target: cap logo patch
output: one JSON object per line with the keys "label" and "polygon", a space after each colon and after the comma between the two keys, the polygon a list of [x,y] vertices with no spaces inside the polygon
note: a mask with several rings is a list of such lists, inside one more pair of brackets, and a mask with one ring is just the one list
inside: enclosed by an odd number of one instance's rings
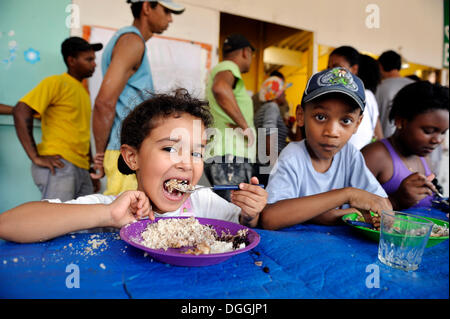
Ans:
{"label": "cap logo patch", "polygon": [[349,72],[344,69],[339,68],[335,68],[322,75],[318,78],[317,83],[320,86],[326,86],[341,85],[350,90],[355,92],[358,91],[358,86],[353,80],[353,76]]}

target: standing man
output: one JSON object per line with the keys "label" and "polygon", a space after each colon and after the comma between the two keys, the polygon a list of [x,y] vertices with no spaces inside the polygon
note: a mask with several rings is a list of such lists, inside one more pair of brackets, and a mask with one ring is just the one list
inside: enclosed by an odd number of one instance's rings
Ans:
{"label": "standing man", "polygon": [[379,107],[380,115],[380,119],[384,137],[389,137],[394,133],[395,129],[394,123],[391,123],[389,119],[389,115],[391,108],[392,102],[396,94],[406,85],[415,82],[409,78],[401,77],[400,72],[402,61],[401,56],[392,50],[382,53],[378,59],[382,80],[381,84],[377,88],[375,96]]}
{"label": "standing man", "polygon": [[[66,73],[48,77],[43,80],[17,103],[13,111],[15,126],[18,137],[32,163],[32,175],[35,182],[42,194],[42,199],[58,199],[65,201],[93,193],[94,189],[89,175],[90,159],[90,133],[91,105],[89,95],[82,83],[83,79],[91,77],[96,67],[95,58],[95,52],[102,49],[102,43],[90,44],[80,37],[70,37],[63,42],[61,48],[63,57],[68,69]],[[41,118],[42,136],[42,143],[36,145],[33,135],[33,117],[38,114]]]}
{"label": "standing man", "polygon": [[[256,158],[256,134],[253,119],[253,102],[245,87],[242,75],[250,70],[254,48],[242,34],[232,34],[225,39],[223,47],[223,61],[212,69],[208,82],[206,92],[214,120],[214,127],[217,133],[214,137],[214,143],[210,143],[211,149],[207,152],[210,158],[206,158],[205,173],[210,183],[215,185],[226,184],[238,184],[242,182],[248,183],[253,174],[253,169]],[[230,201],[230,191],[218,191],[217,194]]]}
{"label": "standing man", "polygon": [[95,101],[93,116],[93,131],[96,145],[95,168],[97,172],[90,177],[97,179],[102,178],[106,173],[107,181],[105,195],[115,195],[124,191],[138,188],[135,175],[123,175],[118,171],[117,164],[120,153],[120,131],[122,122],[129,113],[151,93],[153,93],[153,82],[145,43],[155,34],[160,34],[164,32],[172,21],[172,13],[180,14],[184,11],[184,7],[169,0],[162,1],[142,0],[127,0],[131,5],[131,9],[134,19],[133,24],[117,31],[106,46],[102,58],[102,64],[103,80],[98,94]]}

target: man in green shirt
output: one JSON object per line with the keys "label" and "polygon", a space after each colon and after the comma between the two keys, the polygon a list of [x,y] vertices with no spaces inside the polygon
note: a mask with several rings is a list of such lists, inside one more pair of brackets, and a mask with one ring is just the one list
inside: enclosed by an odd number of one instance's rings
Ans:
{"label": "man in green shirt", "polygon": [[[207,97],[209,102],[214,120],[215,133],[213,137],[213,142],[208,145],[205,161],[205,174],[209,181],[213,185],[248,183],[253,175],[256,152],[256,132],[253,121],[253,102],[245,87],[242,75],[250,70],[254,48],[242,34],[232,34],[225,39],[223,47],[223,61],[214,67],[211,71],[206,90]],[[230,191],[218,191],[218,195],[230,201]]]}

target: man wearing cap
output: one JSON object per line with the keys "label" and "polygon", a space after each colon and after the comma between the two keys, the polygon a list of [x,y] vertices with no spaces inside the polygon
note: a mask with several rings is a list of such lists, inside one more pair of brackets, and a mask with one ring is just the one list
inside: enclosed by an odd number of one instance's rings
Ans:
{"label": "man wearing cap", "polygon": [[[248,183],[253,174],[256,155],[255,127],[253,121],[253,102],[246,90],[242,75],[250,70],[254,48],[242,34],[232,34],[225,39],[223,47],[223,61],[212,69],[208,80],[206,92],[214,120],[214,126],[216,133],[213,138],[213,143],[209,144],[210,149],[206,153],[205,174],[211,184],[238,184],[242,182]],[[220,191],[216,193],[230,201],[230,191]]]}
{"label": "man wearing cap", "polygon": [[147,56],[146,42],[155,34],[160,34],[164,32],[172,21],[172,14],[180,14],[184,11],[184,7],[169,0],[163,1],[139,0],[127,0],[131,5],[131,9],[134,19],[133,24],[117,31],[105,47],[102,58],[102,66],[103,80],[95,102],[93,114],[93,129],[96,151],[94,168],[98,171],[90,177],[97,179],[102,178],[106,173],[107,181],[105,195],[115,195],[124,191],[137,188],[137,183],[135,175],[123,175],[118,171],[117,162],[120,152],[120,131],[122,122],[132,109],[149,96],[154,91],[150,66]]}
{"label": "man wearing cap", "polygon": [[[41,193],[43,198],[65,201],[95,192],[89,175],[90,161],[90,133],[91,105],[89,95],[82,83],[83,79],[91,77],[96,67],[95,58],[95,52],[102,49],[102,43],[90,44],[80,37],[70,37],[63,42],[61,48],[64,61],[68,69],[65,73],[48,77],[43,80],[32,90],[19,100],[13,111],[15,126],[18,137],[32,163],[32,176]],[[33,116],[41,117],[42,142],[36,146],[33,134]]]}

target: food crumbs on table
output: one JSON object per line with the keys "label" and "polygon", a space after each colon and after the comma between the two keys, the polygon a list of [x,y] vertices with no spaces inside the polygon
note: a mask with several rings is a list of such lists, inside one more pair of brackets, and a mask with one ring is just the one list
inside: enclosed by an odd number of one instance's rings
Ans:
{"label": "food crumbs on table", "polygon": [[18,258],[13,258],[13,262],[16,263],[18,262]]}
{"label": "food crumbs on table", "polygon": [[263,270],[265,273],[269,273],[270,271],[269,266],[268,268],[267,266],[263,268]]}
{"label": "food crumbs on table", "polygon": [[263,262],[261,261],[255,261],[255,265],[260,267],[260,265],[261,267]]}
{"label": "food crumbs on table", "polygon": [[254,251],[255,255],[260,256],[260,253],[256,251],[255,252]]}
{"label": "food crumbs on table", "polygon": [[3,260],[3,264],[7,264],[7,261],[5,260]]}
{"label": "food crumbs on table", "polygon": [[106,267],[103,263],[99,263],[101,264],[99,265],[102,269],[106,269]]}

